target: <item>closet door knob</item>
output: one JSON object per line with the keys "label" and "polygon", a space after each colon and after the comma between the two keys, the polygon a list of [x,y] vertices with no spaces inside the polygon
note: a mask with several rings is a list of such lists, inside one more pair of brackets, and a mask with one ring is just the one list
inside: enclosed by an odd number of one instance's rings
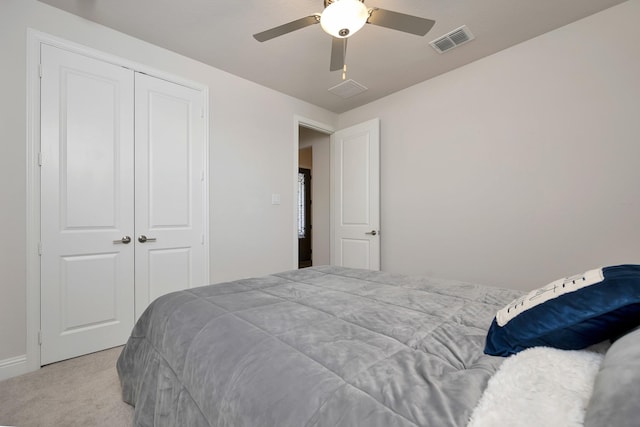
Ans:
{"label": "closet door knob", "polygon": [[138,240],[140,243],[144,243],[150,241],[154,241],[158,240],[155,238],[151,238],[144,235],[140,235],[138,238]]}
{"label": "closet door knob", "polygon": [[113,240],[113,243],[121,243],[126,244],[130,243],[132,239],[131,238],[130,236],[125,236],[120,239],[116,240]]}

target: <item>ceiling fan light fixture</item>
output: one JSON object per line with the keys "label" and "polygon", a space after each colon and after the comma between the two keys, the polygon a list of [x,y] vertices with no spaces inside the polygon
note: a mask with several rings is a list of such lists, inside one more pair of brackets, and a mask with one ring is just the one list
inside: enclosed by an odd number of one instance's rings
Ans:
{"label": "ceiling fan light fixture", "polygon": [[369,17],[369,13],[367,7],[359,0],[335,0],[325,8],[320,17],[320,23],[323,30],[334,37],[341,38],[345,38],[351,36],[363,27]]}

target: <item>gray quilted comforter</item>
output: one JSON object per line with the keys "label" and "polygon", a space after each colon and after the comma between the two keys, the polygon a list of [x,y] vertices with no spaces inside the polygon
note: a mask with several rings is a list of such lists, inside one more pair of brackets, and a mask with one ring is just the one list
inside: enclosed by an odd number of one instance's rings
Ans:
{"label": "gray quilted comforter", "polygon": [[520,294],[515,291],[457,282],[334,267],[315,267],[267,276],[192,289],[166,295],[153,302],[138,321],[117,363],[124,400],[135,406],[135,424],[142,426],[296,426],[438,426],[465,426],[491,375],[499,368],[502,358],[483,355],[485,334],[496,311]]}

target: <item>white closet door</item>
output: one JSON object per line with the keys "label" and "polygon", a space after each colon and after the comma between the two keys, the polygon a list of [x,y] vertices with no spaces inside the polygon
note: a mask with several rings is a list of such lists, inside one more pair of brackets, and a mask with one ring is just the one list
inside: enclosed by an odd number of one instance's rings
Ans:
{"label": "white closet door", "polygon": [[136,73],[135,81],[136,149],[135,187],[136,231],[136,316],[139,317],[151,301],[164,294],[182,289],[206,284],[208,280],[206,267],[204,202],[206,198],[204,181],[205,177],[205,137],[204,96],[202,92],[143,74]]}
{"label": "white closet door", "polygon": [[52,47],[43,44],[41,61],[43,73],[41,84],[41,238],[42,246],[41,269],[41,363],[45,364],[122,344],[126,341],[134,323],[134,203],[133,182],[134,176],[133,71]]}

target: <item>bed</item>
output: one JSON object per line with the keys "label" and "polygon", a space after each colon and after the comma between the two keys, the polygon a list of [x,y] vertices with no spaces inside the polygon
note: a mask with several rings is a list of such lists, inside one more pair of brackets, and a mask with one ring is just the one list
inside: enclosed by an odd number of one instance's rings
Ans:
{"label": "bed", "polygon": [[[454,281],[328,266],[322,266],[191,289],[169,294],[155,300],[139,319],[117,363],[124,400],[135,407],[134,424],[138,426],[381,426],[466,426],[506,357],[485,354],[486,335],[498,310],[521,297],[523,292]],[[601,351],[594,377],[612,348]],[[602,409],[591,417],[602,416]]]}

